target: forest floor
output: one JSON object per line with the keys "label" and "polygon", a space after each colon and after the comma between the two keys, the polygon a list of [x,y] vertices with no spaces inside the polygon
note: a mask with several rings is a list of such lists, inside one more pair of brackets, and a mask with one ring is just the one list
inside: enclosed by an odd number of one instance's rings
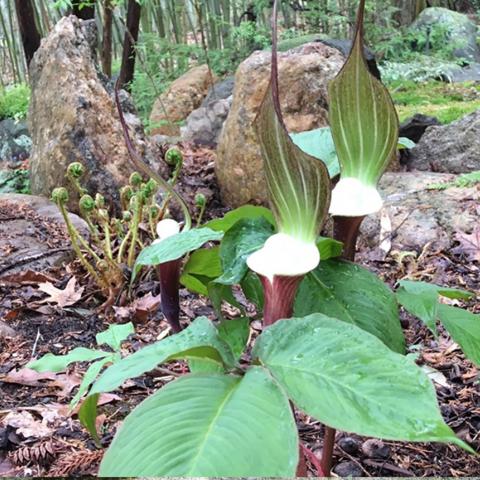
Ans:
{"label": "forest floor", "polygon": [[[127,354],[168,335],[169,330],[159,310],[159,284],[153,275],[147,276],[134,289],[129,310],[118,308],[104,313],[97,308],[102,302],[89,279],[74,261],[43,272],[20,272],[0,280],[0,318],[17,332],[15,339],[0,337],[0,476],[51,476],[96,475],[104,450],[97,448],[78,420],[76,412],[69,413],[68,404],[80,382],[87,365],[77,364],[60,374],[40,374],[24,368],[28,362],[47,353],[64,354],[76,347],[95,347],[95,334],[117,321],[133,321],[137,332],[124,344],[123,353]],[[419,444],[372,440],[338,432],[333,471],[339,476],[405,477],[412,476],[449,477],[480,476],[480,460],[455,446],[435,444]],[[402,312],[402,322],[411,353],[418,356],[417,363],[427,369],[436,387],[441,410],[445,419],[458,436],[480,451],[480,394],[478,386],[478,371],[462,354],[458,346],[441,329],[438,339],[416,320]],[[432,251],[427,247],[418,258],[406,256],[401,260],[389,257],[381,262],[371,259],[368,252],[360,244],[359,260],[391,285],[405,277],[428,280],[434,272],[437,283],[474,290],[478,288],[479,264],[473,264],[449,252]],[[159,368],[127,383],[117,392],[101,396],[97,425],[103,448],[108,446],[119,424],[132,408],[163,385],[187,371],[186,363],[176,362]],[[217,217],[224,212],[214,180],[213,157],[207,150],[197,150],[187,155],[180,187],[192,203],[195,194],[202,190],[210,199],[208,217]],[[215,314],[207,299],[181,290],[181,318],[185,324],[202,314],[214,320]],[[318,422],[299,412],[297,420],[302,442],[318,456],[322,445],[323,427]],[[37,287],[42,282],[49,282],[64,291],[72,277],[76,280],[71,293],[79,298],[72,306],[60,307],[58,298],[42,304],[46,294]],[[261,328],[260,321],[253,321],[252,334],[257,334]],[[145,300],[141,307],[133,300],[140,297]],[[466,306],[479,313],[479,307],[472,304]],[[316,476],[315,467],[309,465],[311,475]],[[227,312],[231,317],[237,313],[229,308]],[[58,236],[57,225],[52,228]]]}

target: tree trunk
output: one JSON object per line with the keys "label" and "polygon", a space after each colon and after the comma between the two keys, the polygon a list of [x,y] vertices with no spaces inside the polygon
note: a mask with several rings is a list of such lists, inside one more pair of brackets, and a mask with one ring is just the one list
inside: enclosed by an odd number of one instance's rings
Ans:
{"label": "tree trunk", "polygon": [[81,7],[82,0],[76,0],[72,2],[72,14],[83,20],[89,20],[95,18],[95,4],[92,0],[91,5]]}
{"label": "tree trunk", "polygon": [[122,88],[129,89],[129,83],[134,79],[135,61],[135,46],[138,38],[141,14],[141,5],[135,0],[128,0],[128,5],[126,27],[123,49],[122,62],[119,79],[119,83]]}
{"label": "tree trunk", "polygon": [[35,12],[31,0],[15,0],[15,5],[18,22],[27,64],[30,64],[34,54],[39,47],[41,38],[35,20]]}
{"label": "tree trunk", "polygon": [[104,5],[104,20],[103,31],[102,50],[101,54],[102,60],[102,65],[103,71],[106,76],[111,77],[112,59],[112,37],[113,15],[113,9],[112,5],[111,0],[105,0]]}

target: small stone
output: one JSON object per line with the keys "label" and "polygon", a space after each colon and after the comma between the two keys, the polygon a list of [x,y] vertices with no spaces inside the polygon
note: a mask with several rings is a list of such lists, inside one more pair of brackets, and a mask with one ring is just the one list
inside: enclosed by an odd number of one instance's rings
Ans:
{"label": "small stone", "polygon": [[339,440],[338,439],[338,444],[341,449],[347,453],[352,455],[358,452],[360,445],[359,441],[351,437],[344,437]]}
{"label": "small stone", "polygon": [[363,472],[360,466],[355,463],[351,461],[345,461],[347,462],[342,462],[335,466],[334,471],[339,477],[359,477],[363,476]]}
{"label": "small stone", "polygon": [[390,457],[390,448],[386,445],[385,445],[383,441],[375,439],[367,439],[362,445],[362,451],[366,456],[370,458],[387,459]]}
{"label": "small stone", "polygon": [[17,335],[16,331],[15,330],[4,323],[0,321],[0,338],[11,337],[13,337]]}

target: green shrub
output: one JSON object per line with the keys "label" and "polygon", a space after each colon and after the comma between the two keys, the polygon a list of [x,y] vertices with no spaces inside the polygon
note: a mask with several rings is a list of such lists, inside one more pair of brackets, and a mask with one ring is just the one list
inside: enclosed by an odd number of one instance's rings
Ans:
{"label": "green shrub", "polygon": [[30,88],[27,84],[23,83],[11,86],[4,89],[0,90],[0,120],[7,118],[24,119],[27,114],[30,97]]}

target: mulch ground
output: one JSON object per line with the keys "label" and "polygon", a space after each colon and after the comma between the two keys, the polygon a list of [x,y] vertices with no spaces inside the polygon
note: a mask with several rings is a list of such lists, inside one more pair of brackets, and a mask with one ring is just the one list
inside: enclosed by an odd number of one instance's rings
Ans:
{"label": "mulch ground", "polygon": [[[0,337],[0,476],[55,476],[96,475],[104,450],[97,448],[79,422],[75,413],[68,413],[68,405],[87,365],[77,364],[60,374],[34,374],[23,369],[30,360],[49,352],[63,354],[78,346],[95,347],[95,335],[116,320],[115,311],[104,313],[98,309],[103,300],[96,296],[96,290],[77,263],[73,262],[45,272],[21,276],[0,282],[0,319],[17,333],[15,339]],[[337,432],[334,465],[335,475],[398,477],[418,476],[457,477],[480,475],[480,460],[454,446],[435,444],[420,444],[380,441]],[[464,358],[458,346],[443,332],[436,338],[415,319],[402,312],[402,323],[411,353],[417,353],[419,365],[430,367],[443,417],[459,436],[480,452],[480,393],[478,385],[478,370]],[[421,254],[413,256],[390,255],[383,261],[372,259],[367,251],[361,249],[358,259],[392,286],[400,279],[407,277],[478,291],[479,265],[467,261],[459,255],[433,251],[427,246]],[[128,383],[116,393],[102,397],[97,425],[103,447],[108,447],[119,424],[132,408],[163,385],[186,371],[186,364],[179,362],[164,366]],[[220,201],[214,175],[214,156],[206,150],[189,150],[179,188],[193,206],[195,193],[203,192],[209,201],[207,217],[217,217],[226,211]],[[168,328],[158,307],[134,316],[136,332],[124,346],[124,353],[132,352],[166,335]],[[39,281],[50,281],[60,289],[64,289],[71,277],[77,278],[77,288],[84,287],[80,300],[72,306],[61,308],[40,303],[46,294],[38,289]],[[298,413],[298,424],[302,441],[318,457],[322,446],[323,428],[317,421]],[[216,317],[207,299],[191,295],[182,289],[182,320],[186,323],[201,315]],[[131,300],[149,293],[154,297],[159,294],[159,286],[153,274],[138,285]],[[465,307],[480,313],[479,307],[473,301]],[[6,426],[1,426],[7,415],[15,419]],[[309,465],[311,475],[316,475],[315,466]],[[58,239],[58,228],[52,224],[52,230]],[[252,327],[258,331],[259,322],[254,322]]]}

